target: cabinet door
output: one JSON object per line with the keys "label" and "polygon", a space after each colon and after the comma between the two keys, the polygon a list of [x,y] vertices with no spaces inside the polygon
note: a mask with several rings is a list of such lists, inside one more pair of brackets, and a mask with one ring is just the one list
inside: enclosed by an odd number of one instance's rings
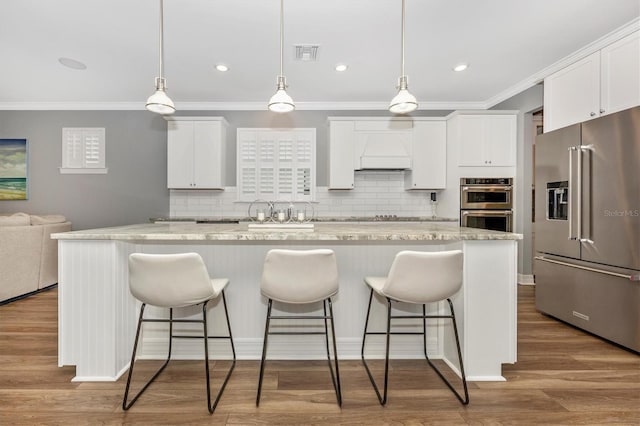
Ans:
{"label": "cabinet door", "polygon": [[601,114],[609,114],[629,108],[640,105],[640,30],[606,47],[601,50]]}
{"label": "cabinet door", "polygon": [[446,185],[446,121],[414,122],[412,146],[412,169],[405,172],[405,189],[444,189]]}
{"label": "cabinet door", "polygon": [[600,109],[600,51],[589,56],[559,71],[544,79],[544,108],[545,114],[544,131],[546,132],[597,117]]}
{"label": "cabinet door", "polygon": [[354,189],[354,136],[354,122],[350,121],[338,121],[329,123],[328,166],[328,189]]}
{"label": "cabinet door", "polygon": [[517,137],[516,130],[516,116],[510,115],[485,116],[485,156],[486,165],[491,166],[515,166],[516,162],[516,141]]}
{"label": "cabinet door", "polygon": [[458,166],[486,166],[485,141],[486,136],[485,131],[485,116],[457,116],[459,145],[458,146],[459,151]]}
{"label": "cabinet door", "polygon": [[194,148],[193,143],[194,127],[193,122],[181,121],[169,121],[167,124],[168,127],[167,150],[167,180],[168,188],[181,189],[190,188],[194,188],[193,169]]}
{"label": "cabinet door", "polygon": [[193,187],[200,189],[219,189],[223,188],[223,180],[224,172],[223,168],[224,160],[222,157],[222,124],[218,122],[197,121],[193,123]]}

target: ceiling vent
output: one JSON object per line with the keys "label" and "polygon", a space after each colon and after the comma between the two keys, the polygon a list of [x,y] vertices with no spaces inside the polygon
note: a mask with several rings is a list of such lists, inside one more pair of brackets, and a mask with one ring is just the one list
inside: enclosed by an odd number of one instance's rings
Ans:
{"label": "ceiling vent", "polygon": [[319,48],[319,45],[312,45],[294,45],[295,49],[295,60],[300,61],[317,61],[317,56]]}

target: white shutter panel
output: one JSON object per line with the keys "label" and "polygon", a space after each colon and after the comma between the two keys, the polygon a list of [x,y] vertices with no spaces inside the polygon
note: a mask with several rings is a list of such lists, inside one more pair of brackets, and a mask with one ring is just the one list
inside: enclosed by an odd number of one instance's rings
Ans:
{"label": "white shutter panel", "polygon": [[315,168],[315,148],[314,133],[307,131],[298,131],[296,134],[296,140],[295,151],[296,157],[295,180],[295,200],[308,201],[313,200],[313,190],[315,178],[314,174]]}
{"label": "white shutter panel", "polygon": [[62,168],[82,168],[84,164],[84,152],[82,138],[82,133],[81,129],[73,128],[63,128],[62,141]]}
{"label": "white shutter panel", "polygon": [[88,128],[83,130],[82,133],[84,144],[84,167],[89,168],[105,168],[105,128]]}
{"label": "white shutter panel", "polygon": [[246,201],[252,201],[257,198],[258,190],[257,186],[258,182],[258,175],[257,152],[258,147],[257,138],[257,133],[253,132],[238,130],[237,137],[237,178],[238,194],[239,200]]}
{"label": "white shutter panel", "polygon": [[286,200],[294,200],[294,178],[293,174],[294,158],[294,142],[292,132],[280,132],[278,135],[278,181],[277,186],[278,198]]}
{"label": "white shutter panel", "polygon": [[259,185],[258,198],[263,199],[273,199],[276,192],[276,178],[275,174],[276,162],[276,142],[273,134],[261,132],[259,137],[258,148],[259,157],[258,155],[259,170],[258,179]]}

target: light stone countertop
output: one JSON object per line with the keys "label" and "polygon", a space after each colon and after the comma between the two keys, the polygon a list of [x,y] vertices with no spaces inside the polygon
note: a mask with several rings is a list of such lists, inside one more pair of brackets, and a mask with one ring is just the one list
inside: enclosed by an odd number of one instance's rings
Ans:
{"label": "light stone countertop", "polygon": [[230,224],[159,223],[136,224],[124,226],[83,230],[52,234],[51,238],[61,240],[103,240],[156,241],[279,241],[283,240],[296,241],[450,241],[473,240],[521,240],[523,235],[513,233],[461,227],[454,224],[416,223],[406,223],[373,222],[369,223],[315,223],[314,229],[268,229],[248,230],[248,223]]}
{"label": "light stone countertop", "polygon": [[[458,223],[460,218],[424,216],[396,216],[392,219],[388,220],[383,217],[369,216],[338,216],[330,217],[314,217],[312,223],[333,222],[454,222]],[[150,223],[163,222],[190,222],[205,223],[209,222],[214,223],[251,222],[252,220],[247,217],[158,217],[150,218]]]}

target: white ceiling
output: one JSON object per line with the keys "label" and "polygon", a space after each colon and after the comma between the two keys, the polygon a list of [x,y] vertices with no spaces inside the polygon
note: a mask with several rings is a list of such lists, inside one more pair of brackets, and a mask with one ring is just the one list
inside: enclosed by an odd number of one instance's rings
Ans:
{"label": "white ceiling", "polygon": [[[640,26],[640,0],[406,0],[406,68],[410,90],[417,96],[421,109],[487,108],[539,82],[543,76],[567,63],[560,61],[572,54],[578,58],[615,36]],[[0,0],[0,109],[143,109],[146,98],[153,92],[158,63],[159,0]],[[292,97],[300,109],[385,109],[393,95],[400,71],[400,0],[285,0],[285,47],[284,70]],[[279,0],[165,0],[165,71],[169,94],[178,109],[264,109],[275,88],[279,65]],[[294,44],[319,44],[320,48],[317,62],[293,62]],[[86,70],[67,69],[57,61],[62,56],[86,63]],[[461,62],[469,62],[469,70],[455,74],[450,68]],[[350,68],[342,74],[333,70],[337,63],[347,63]],[[231,69],[224,74],[214,70],[217,63],[227,64]]]}

